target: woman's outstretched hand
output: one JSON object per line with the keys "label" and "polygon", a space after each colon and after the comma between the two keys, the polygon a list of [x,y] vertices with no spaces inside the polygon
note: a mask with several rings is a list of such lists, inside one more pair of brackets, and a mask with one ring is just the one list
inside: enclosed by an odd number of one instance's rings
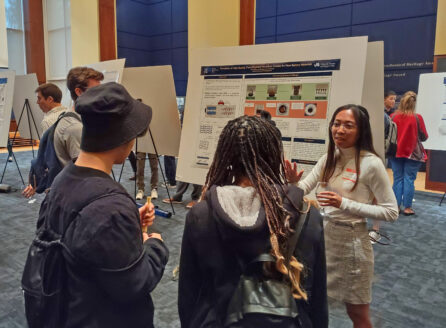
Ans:
{"label": "woman's outstretched hand", "polygon": [[297,164],[298,163],[292,163],[288,160],[285,160],[285,172],[286,178],[289,184],[290,183],[294,184],[298,182],[299,182],[304,172],[304,170],[300,170],[298,173]]}

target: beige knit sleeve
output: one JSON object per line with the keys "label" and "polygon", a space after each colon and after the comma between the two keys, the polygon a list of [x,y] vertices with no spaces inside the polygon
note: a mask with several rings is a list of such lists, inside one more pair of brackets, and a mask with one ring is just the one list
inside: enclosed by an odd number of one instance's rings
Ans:
{"label": "beige knit sleeve", "polygon": [[325,153],[325,155],[321,157],[312,170],[303,180],[299,182],[295,185],[303,190],[305,195],[309,194],[316,186],[320,179],[326,160],[327,155]]}
{"label": "beige knit sleeve", "polygon": [[365,158],[364,168],[366,166],[366,170],[361,178],[363,178],[365,183],[373,194],[376,200],[376,205],[362,203],[343,197],[340,209],[347,211],[354,215],[365,217],[376,220],[395,221],[398,217],[399,213],[395,196],[387,173],[381,159],[375,156]]}

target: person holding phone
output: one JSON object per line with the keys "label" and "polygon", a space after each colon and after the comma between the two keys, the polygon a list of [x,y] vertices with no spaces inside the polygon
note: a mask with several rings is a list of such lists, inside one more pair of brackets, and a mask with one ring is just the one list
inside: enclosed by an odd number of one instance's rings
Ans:
{"label": "person holding phone", "polygon": [[[345,303],[347,312],[355,327],[372,327],[369,315],[369,305],[371,301],[371,292],[374,264],[374,256],[367,228],[366,218],[377,220],[395,221],[398,217],[397,203],[383,163],[374,150],[368,112],[364,107],[355,105],[340,106],[334,113],[329,124],[329,139],[328,152],[317,163],[311,172],[304,180],[299,182],[302,172],[298,172],[296,164],[286,163],[288,181],[298,184],[306,195],[321,183],[325,183],[325,190],[318,191],[317,198],[320,205],[325,208],[326,219],[325,234],[325,242],[327,266],[327,292],[329,297]],[[372,201],[376,198],[376,204]]]}

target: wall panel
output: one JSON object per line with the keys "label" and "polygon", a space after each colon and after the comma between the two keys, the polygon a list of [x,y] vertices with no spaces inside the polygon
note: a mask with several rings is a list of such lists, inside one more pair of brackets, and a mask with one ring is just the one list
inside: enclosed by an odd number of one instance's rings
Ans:
{"label": "wall panel", "polygon": [[172,65],[177,96],[185,96],[187,80],[187,52],[188,42],[187,25],[188,19],[187,0],[137,0],[116,0],[117,34],[118,58],[126,58],[126,67],[150,66],[155,65]]}
{"label": "wall panel", "polygon": [[257,0],[256,11],[256,44],[266,43],[298,41],[368,35],[370,41],[384,41],[385,57],[385,88],[395,90],[398,94],[410,89],[417,91],[418,85],[418,74],[432,71],[437,11],[437,0],[319,0],[315,1],[297,0]]}

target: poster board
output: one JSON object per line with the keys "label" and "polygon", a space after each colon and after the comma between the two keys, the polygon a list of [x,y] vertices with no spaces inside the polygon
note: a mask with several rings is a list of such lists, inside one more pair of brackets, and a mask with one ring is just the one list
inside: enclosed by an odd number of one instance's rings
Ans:
{"label": "poster board", "polygon": [[435,73],[421,74],[420,76],[418,93],[416,107],[416,112],[422,115],[424,120],[429,137],[423,144],[426,149],[435,150],[446,151],[446,72],[442,72],[440,73]]}
{"label": "poster board", "polygon": [[[123,71],[125,63],[125,59],[119,59],[115,60],[112,60],[94,63],[86,65],[86,67],[90,67],[104,74],[104,79],[102,83],[110,82],[114,82],[121,83],[122,79]],[[55,84],[62,90],[63,96],[62,101],[62,105],[68,108],[72,108],[73,104],[70,93],[67,87],[67,79],[62,79],[60,80],[52,80],[46,82]]]}
{"label": "poster board", "polygon": [[383,110],[384,88],[384,41],[368,42],[366,64],[362,101],[361,105],[365,107],[368,110],[370,118],[370,123],[372,130],[374,147],[379,156],[384,160],[385,159],[384,144],[384,114]]}
{"label": "poster board", "polygon": [[5,3],[4,1],[0,1],[0,68],[7,68],[8,66],[8,52],[7,35],[6,20],[5,7]]}
{"label": "poster board", "polygon": [[[15,81],[13,104],[14,115],[17,123],[18,123],[25,101],[25,99],[28,99],[32,114],[36,124],[35,128],[32,117],[28,117],[26,109],[23,112],[22,118],[19,127],[19,133],[22,138],[31,139],[30,128],[31,126],[32,135],[32,139],[37,140],[42,136],[42,132],[41,123],[44,117],[44,114],[36,102],[37,100],[37,95],[35,91],[39,86],[37,78],[35,73],[32,74],[16,76]],[[30,123],[28,125],[28,118]]]}
{"label": "poster board", "polygon": [[191,49],[188,84],[184,122],[181,139],[179,162],[177,170],[177,180],[193,183],[203,184],[217,144],[219,134],[228,120],[246,114],[253,114],[255,110],[261,108],[270,112],[282,134],[286,157],[295,162],[308,173],[317,161],[326,151],[329,119],[336,108],[349,103],[362,104],[363,89],[368,45],[367,37],[347,38],[233,47]]}
{"label": "poster board", "polygon": [[125,66],[125,58],[121,58],[123,59],[119,59],[99,62],[87,65],[86,66],[94,69],[104,74],[104,79],[101,83],[114,82],[120,83],[122,82],[124,66]]}
{"label": "poster board", "polygon": [[8,143],[9,129],[10,128],[11,114],[13,99],[15,76],[15,71],[9,70],[0,70],[0,147],[6,147]]}
{"label": "poster board", "polygon": [[61,105],[68,108],[71,108],[72,104],[72,101],[70,92],[67,87],[66,79],[62,79],[58,80],[48,80],[47,83],[52,83],[59,87],[59,88],[62,92],[62,96]]}
{"label": "poster board", "polygon": [[[178,156],[181,130],[176,98],[174,80],[171,66],[152,66],[146,67],[125,68],[122,83],[132,96],[137,99],[142,99],[143,103],[149,105],[152,109],[152,120],[150,124],[150,128],[157,148],[158,153],[163,155]],[[138,139],[138,151],[150,153],[155,153],[149,132],[143,137]]]}

